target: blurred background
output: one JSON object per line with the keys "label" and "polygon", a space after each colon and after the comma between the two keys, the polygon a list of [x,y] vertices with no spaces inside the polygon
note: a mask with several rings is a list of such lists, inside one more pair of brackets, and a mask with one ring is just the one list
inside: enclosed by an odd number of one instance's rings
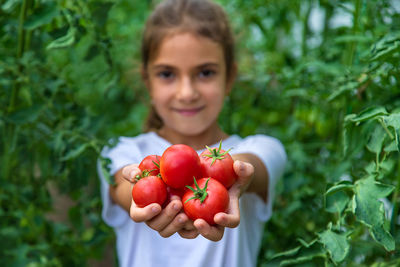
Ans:
{"label": "blurred background", "polygon": [[[236,37],[239,77],[220,117],[220,123],[226,132],[243,136],[259,133],[275,136],[284,143],[289,159],[285,175],[278,184],[273,216],[266,226],[258,266],[400,266],[400,223],[399,219],[400,181],[400,0],[302,0],[218,0],[228,13]],[[0,260],[1,266],[116,266],[113,231],[102,222],[97,165],[106,173],[107,159],[99,158],[101,148],[118,135],[131,136],[140,134],[147,112],[148,96],[140,77],[140,40],[144,22],[152,8],[159,1],[119,0],[2,0],[0,4]]]}

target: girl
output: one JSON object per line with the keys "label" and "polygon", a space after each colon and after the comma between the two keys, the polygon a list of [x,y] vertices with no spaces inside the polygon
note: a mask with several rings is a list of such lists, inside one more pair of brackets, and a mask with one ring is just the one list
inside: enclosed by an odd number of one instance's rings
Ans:
{"label": "girl", "polygon": [[[286,156],[284,149],[277,139],[263,135],[249,136],[243,139],[236,135],[229,136],[218,126],[217,119],[224,103],[224,97],[229,94],[235,80],[236,72],[233,37],[225,14],[220,6],[212,2],[204,0],[166,0],[157,6],[147,21],[142,42],[142,76],[151,97],[151,110],[147,123],[146,132],[136,137],[120,137],[118,143],[114,148],[104,148],[103,155],[111,159],[111,171],[115,178],[116,185],[110,187],[102,176],[103,217],[106,223],[114,228],[116,233],[118,258],[121,266],[136,266],[140,267],[157,266],[190,266],[241,267],[255,266],[265,223],[271,215],[274,185],[283,172]],[[173,144],[186,144],[201,152],[205,145],[216,146],[221,139],[224,150],[232,148],[230,153],[234,159],[234,169],[239,178],[229,190],[230,202],[227,213],[217,213],[214,218],[217,226],[211,226],[201,219],[192,222],[182,210],[182,203],[178,196],[163,208],[157,204],[151,204],[143,208],[137,207],[131,197],[132,180],[139,172],[137,164],[146,156],[152,154],[162,155],[163,151]]]}

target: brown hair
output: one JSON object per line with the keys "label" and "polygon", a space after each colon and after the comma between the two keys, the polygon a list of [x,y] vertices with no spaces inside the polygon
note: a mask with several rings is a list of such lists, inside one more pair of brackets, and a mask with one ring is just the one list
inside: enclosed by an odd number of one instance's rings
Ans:
{"label": "brown hair", "polygon": [[[176,32],[182,32],[189,31],[210,39],[220,44],[223,48],[228,80],[233,75],[235,62],[234,43],[233,35],[226,15],[221,6],[209,0],[166,0],[158,4],[148,19],[144,30],[141,50],[144,79],[146,79],[146,71],[148,63],[155,55],[163,39],[169,34]],[[145,131],[162,128],[163,123],[152,105],[150,111],[144,126]]]}

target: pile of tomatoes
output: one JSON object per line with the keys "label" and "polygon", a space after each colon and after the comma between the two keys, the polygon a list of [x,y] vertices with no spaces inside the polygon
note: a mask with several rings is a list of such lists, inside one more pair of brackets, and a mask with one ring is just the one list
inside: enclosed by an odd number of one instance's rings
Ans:
{"label": "pile of tomatoes", "polygon": [[221,144],[217,147],[209,148],[205,149],[199,156],[192,147],[182,144],[176,144],[167,148],[161,156],[157,155],[150,155],[144,158],[139,165],[141,173],[135,177],[137,181],[133,187],[132,192],[132,196],[134,201],[138,207],[144,207],[152,203],[157,203],[164,207],[170,202],[172,196],[177,195],[182,199],[184,211],[190,219],[194,220],[200,218],[202,218],[210,224],[215,224],[213,217],[219,212],[226,212],[229,204],[229,199],[228,190],[238,178],[233,168],[233,159],[229,153],[221,148]]}

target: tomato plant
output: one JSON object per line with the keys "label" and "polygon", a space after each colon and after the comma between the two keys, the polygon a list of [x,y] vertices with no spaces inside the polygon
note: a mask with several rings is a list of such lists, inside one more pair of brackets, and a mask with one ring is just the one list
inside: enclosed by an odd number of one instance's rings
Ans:
{"label": "tomato plant", "polygon": [[237,177],[233,167],[234,162],[230,154],[226,151],[221,148],[221,141],[218,148],[210,148],[206,145],[207,149],[203,151],[200,155],[200,161],[202,169],[203,175],[206,177],[211,177],[217,180],[223,184],[227,189],[236,181]]}
{"label": "tomato plant", "polygon": [[[238,77],[219,117],[220,126],[225,132],[242,136],[259,133],[275,136],[284,143],[289,162],[284,178],[279,181],[276,190],[273,214],[267,225],[257,266],[267,267],[288,264],[310,266],[400,266],[400,231],[399,216],[400,179],[399,60],[400,21],[398,1],[373,0],[315,1],[260,1],[216,0],[228,8],[233,30],[239,35],[237,49],[240,56]],[[134,136],[140,133],[147,113],[146,90],[140,81],[140,72],[128,70],[141,68],[135,59],[140,53],[139,36],[146,17],[152,8],[152,1],[80,1],[25,1],[7,0],[0,4],[0,161],[0,256],[2,266],[81,266],[94,259],[106,258],[114,250],[104,250],[106,244],[115,240],[113,230],[102,222],[98,175],[94,166],[99,159],[102,171],[112,184],[112,176],[108,171],[108,160],[99,156],[100,150],[109,140],[122,135]],[[61,200],[66,197],[74,200],[72,206],[65,206]],[[49,216],[50,210],[64,220]],[[55,186],[59,194],[48,194]],[[109,266],[116,263],[111,254],[111,262],[103,265]],[[380,206],[383,198],[385,210]]]}
{"label": "tomato plant", "polygon": [[165,184],[160,177],[156,176],[149,176],[140,179],[133,187],[132,192],[132,197],[134,201],[138,207],[144,207],[152,203],[157,203],[162,206],[166,200],[167,196],[167,190]]}
{"label": "tomato plant", "polygon": [[204,220],[211,225],[215,225],[214,217],[217,213],[226,211],[228,207],[229,203],[229,195],[227,190],[221,183],[216,180],[212,178],[203,178],[196,180],[195,178],[193,185],[188,187],[185,192],[182,199],[184,210],[187,215],[190,219],[195,220],[200,218]]}
{"label": "tomato plant", "polygon": [[198,178],[202,177],[202,173],[199,156],[195,150],[189,146],[182,144],[176,144],[172,145],[166,149],[161,157],[160,162],[160,173],[162,178],[167,185],[173,188],[183,188],[187,185],[191,184],[193,180],[193,177]]}

